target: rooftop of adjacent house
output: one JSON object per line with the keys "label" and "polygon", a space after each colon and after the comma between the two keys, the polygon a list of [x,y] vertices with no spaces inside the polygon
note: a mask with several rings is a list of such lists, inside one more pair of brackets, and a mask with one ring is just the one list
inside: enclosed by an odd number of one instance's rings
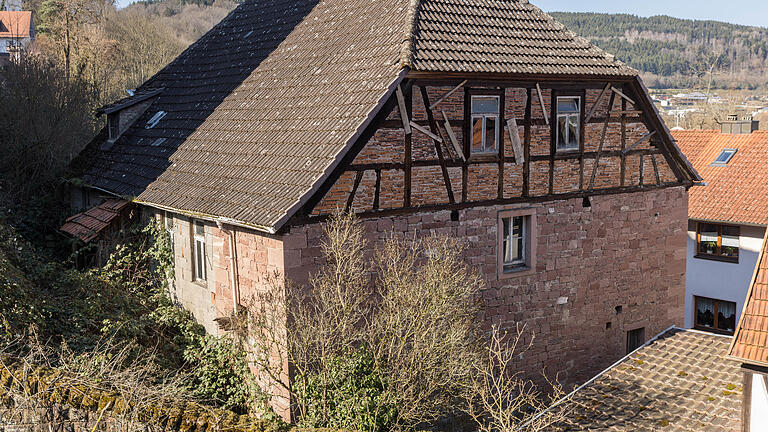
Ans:
{"label": "rooftop of adjacent house", "polygon": [[768,131],[757,131],[741,134],[725,134],[717,130],[673,130],[672,134],[681,150],[702,177],[705,186],[692,187],[689,192],[689,218],[693,219],[737,223],[768,225],[768,200],[764,200],[768,193]]}
{"label": "rooftop of adjacent house", "polygon": [[731,337],[671,327],[560,401],[547,414],[554,412],[564,414],[565,419],[553,430],[650,431],[664,430],[681,431],[741,431],[741,386],[742,376],[739,362],[725,358]]}
{"label": "rooftop of adjacent house", "polygon": [[107,200],[99,205],[79,214],[74,215],[66,219],[65,223],[61,228],[62,231],[86,243],[98,237],[100,233],[111,225],[113,221],[119,217],[121,213],[129,204],[126,200]]}
{"label": "rooftop of adjacent house", "polygon": [[768,368],[768,241],[764,239],[762,249],[758,259],[742,313],[734,335],[733,342],[729,350],[729,356],[743,362]]}
{"label": "rooftop of adjacent house", "polygon": [[32,30],[31,22],[32,18],[30,11],[0,11],[0,38],[15,38],[22,39],[29,38]]}
{"label": "rooftop of adjacent house", "polygon": [[306,202],[329,175],[403,78],[406,71],[597,77],[609,79],[633,79],[638,73],[574,34],[526,0],[247,0],[161,71],[136,90],[138,95],[162,89],[144,114],[113,146],[98,155],[95,167],[84,177],[87,184],[138,202],[197,215],[215,217],[274,233]]}

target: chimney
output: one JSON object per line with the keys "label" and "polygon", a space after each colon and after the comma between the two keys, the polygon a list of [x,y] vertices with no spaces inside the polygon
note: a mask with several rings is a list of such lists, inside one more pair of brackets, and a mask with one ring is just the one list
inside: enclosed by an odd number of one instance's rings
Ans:
{"label": "chimney", "polygon": [[739,119],[739,116],[735,114],[727,115],[727,119],[721,123],[721,133],[726,134],[749,134],[758,129],[759,127],[759,122],[750,116],[744,116]]}

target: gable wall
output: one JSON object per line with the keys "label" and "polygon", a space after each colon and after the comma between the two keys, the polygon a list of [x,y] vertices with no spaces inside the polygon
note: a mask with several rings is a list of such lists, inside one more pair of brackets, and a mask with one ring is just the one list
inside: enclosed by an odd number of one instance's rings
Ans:
{"label": "gable wall", "polygon": [[[497,324],[510,328],[523,323],[535,338],[532,348],[516,365],[531,379],[537,380],[544,369],[550,378],[558,374],[565,385],[581,383],[625,355],[627,331],[644,327],[647,339],[671,326],[683,324],[687,213],[687,192],[683,186],[665,189],[592,197],[592,207],[584,208],[579,198],[536,203],[498,205],[459,210],[457,221],[452,220],[450,211],[418,212],[414,214],[363,219],[368,255],[373,261],[376,245],[390,235],[422,237],[435,234],[454,238],[467,245],[463,258],[482,274],[486,286],[483,292],[486,325]],[[522,208],[534,209],[536,221],[536,268],[531,272],[500,278],[497,271],[498,215],[500,211]],[[303,284],[324,264],[318,246],[323,239],[322,223],[292,226],[284,236],[285,242],[296,246],[286,248],[286,277]]]}
{"label": "gable wall", "polygon": [[[611,115],[595,175],[593,188],[598,191],[619,188],[655,187],[679,182],[656,146],[659,142],[658,135],[634,147],[631,152],[622,157],[619,152],[635,143],[649,132],[640,115],[641,110],[610,92],[601,97],[590,122],[584,120],[604,90],[593,85],[574,83],[566,92],[562,87],[550,88],[541,83],[544,106],[551,124],[546,124],[535,87],[530,90],[521,86],[504,88],[503,147],[496,160],[472,160],[465,165],[452,146],[445,129],[443,112],[449,118],[460,148],[464,149],[464,108],[467,88],[479,91],[493,89],[488,87],[466,85],[435,107],[433,113],[443,142],[440,146],[445,158],[445,165],[456,204],[562,195],[578,193],[587,193],[611,100]],[[359,213],[434,205],[450,205],[448,191],[433,139],[416,129],[408,138],[403,129],[399,110],[396,105],[382,126],[362,149],[348,170],[342,174],[311,213],[316,216],[329,214],[338,209],[345,209],[352,193],[351,209]],[[582,122],[584,139],[582,150],[564,159],[559,153],[551,162],[552,126],[555,122],[552,101],[557,95],[581,95],[583,99]],[[411,120],[431,131],[421,93],[422,87],[415,85],[405,99],[412,109]],[[529,159],[526,163],[517,164],[506,122],[512,118],[516,119],[522,148],[528,147]],[[455,86],[427,85],[426,89],[431,104],[445,95]],[[531,111],[530,138],[526,144],[525,135],[526,123],[525,112],[529,102]],[[354,187],[358,172],[363,172],[358,187]],[[629,87],[616,84],[625,94],[630,93]],[[411,157],[406,156],[410,141]],[[407,197],[406,189],[410,190],[410,203]],[[411,180],[408,188],[407,179],[409,171]]]}

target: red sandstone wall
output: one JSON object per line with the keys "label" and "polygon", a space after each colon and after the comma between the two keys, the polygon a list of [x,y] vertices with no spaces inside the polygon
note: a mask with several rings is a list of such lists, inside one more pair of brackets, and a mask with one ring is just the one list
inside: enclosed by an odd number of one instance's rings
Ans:
{"label": "red sandstone wall", "polygon": [[[459,211],[459,221],[452,222],[448,211],[363,220],[371,255],[377,242],[394,232],[422,236],[434,233],[454,237],[468,243],[466,259],[484,275],[487,286],[483,294],[486,308],[486,322],[511,326],[515,323],[524,323],[535,335],[534,347],[521,360],[519,366],[534,378],[543,370],[552,375],[559,374],[565,384],[581,383],[625,355],[626,331],[646,327],[646,338],[650,338],[670,326],[683,324],[685,255],[687,218],[687,192],[682,186],[660,190],[593,197],[591,208],[583,208],[580,199],[525,205],[496,206]],[[496,270],[497,214],[501,209],[535,207],[538,228],[536,269],[532,274],[500,280]],[[318,245],[322,240],[322,225],[312,224],[293,228],[284,237],[286,276],[302,282],[323,263]],[[560,305],[558,299],[567,298],[567,303]]]}

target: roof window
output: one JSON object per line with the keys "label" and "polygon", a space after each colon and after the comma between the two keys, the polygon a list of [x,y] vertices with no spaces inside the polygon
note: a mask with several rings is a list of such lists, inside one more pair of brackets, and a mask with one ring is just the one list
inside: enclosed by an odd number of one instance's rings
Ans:
{"label": "roof window", "polygon": [[159,146],[163,144],[166,140],[166,138],[158,138],[151,143],[151,146]]}
{"label": "roof window", "polygon": [[151,129],[158,124],[160,120],[165,117],[167,113],[164,111],[158,111],[147,123],[145,127],[147,129]]}
{"label": "roof window", "polygon": [[727,165],[737,151],[737,149],[724,149],[718,156],[715,160],[712,165],[723,166]]}

